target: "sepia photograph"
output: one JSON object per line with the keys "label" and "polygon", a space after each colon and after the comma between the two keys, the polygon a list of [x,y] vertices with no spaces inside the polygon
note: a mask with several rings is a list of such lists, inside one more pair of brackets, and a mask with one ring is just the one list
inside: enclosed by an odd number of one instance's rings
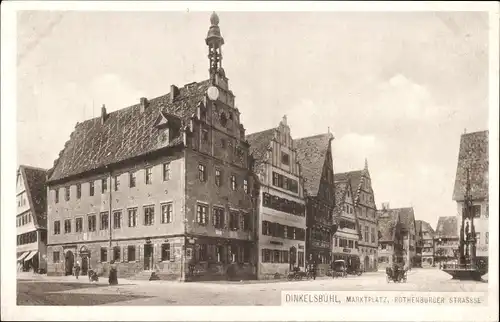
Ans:
{"label": "sepia photograph", "polygon": [[[498,20],[498,3],[492,2],[464,9],[385,10],[379,5],[373,9],[315,10],[304,3],[292,11],[276,2],[248,4],[248,10],[238,10],[237,3],[181,3],[162,9],[155,4],[97,2],[85,4],[48,2],[37,9],[37,1],[2,14],[2,39],[5,24],[15,28],[1,54],[9,55],[9,90],[2,84],[2,98],[7,91],[13,99],[2,102],[2,313],[9,319],[51,320],[62,309],[50,307],[66,307],[93,312],[76,318],[60,313],[56,319],[89,319],[107,306],[105,319],[132,319],[123,312],[137,312],[136,319],[188,319],[208,305],[204,320],[220,319],[210,306],[234,307],[223,319],[250,320],[255,306],[270,313],[271,307],[345,312],[396,307],[392,320],[418,320],[408,310],[430,310],[419,319],[443,319],[444,309],[456,314],[445,319],[458,321],[462,311],[481,321],[498,319],[498,262],[498,104]],[[136,307],[147,306],[160,311],[185,308],[192,316],[142,316]],[[253,320],[315,319],[314,315],[290,317],[269,313]],[[361,319],[355,312],[341,320]],[[4,304],[8,280],[10,300]],[[2,79],[6,62],[2,57]]]}

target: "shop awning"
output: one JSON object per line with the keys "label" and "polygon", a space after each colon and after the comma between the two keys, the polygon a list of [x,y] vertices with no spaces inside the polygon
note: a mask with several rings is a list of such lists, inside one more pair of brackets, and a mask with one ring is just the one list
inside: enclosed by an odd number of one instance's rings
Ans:
{"label": "shop awning", "polygon": [[23,258],[27,256],[30,252],[26,252],[22,253],[18,258],[17,261],[19,261],[23,260]]}
{"label": "shop awning", "polygon": [[30,254],[23,260],[27,261],[34,257],[38,252],[39,251],[31,251]]}

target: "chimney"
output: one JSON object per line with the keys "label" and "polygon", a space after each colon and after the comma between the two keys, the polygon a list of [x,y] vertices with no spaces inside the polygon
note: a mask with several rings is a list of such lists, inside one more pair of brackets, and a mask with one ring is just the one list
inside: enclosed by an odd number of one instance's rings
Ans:
{"label": "chimney", "polygon": [[386,202],[382,203],[382,210],[386,211],[386,210],[390,209],[390,207],[389,202]]}
{"label": "chimney", "polygon": [[107,114],[105,104],[103,104],[101,110],[101,123],[104,124],[106,120],[107,116]]}
{"label": "chimney", "polygon": [[177,86],[173,85],[171,85],[170,96],[172,102],[178,97],[179,93],[179,88]]}
{"label": "chimney", "polygon": [[144,113],[144,112],[147,108],[149,103],[147,99],[148,98],[142,97],[140,99],[140,112],[143,113]]}

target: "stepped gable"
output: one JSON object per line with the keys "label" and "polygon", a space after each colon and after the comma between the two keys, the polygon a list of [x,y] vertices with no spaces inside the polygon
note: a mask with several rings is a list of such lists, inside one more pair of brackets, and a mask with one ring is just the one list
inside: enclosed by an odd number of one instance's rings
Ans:
{"label": "stepped gable", "polygon": [[[158,149],[157,141],[158,131],[154,124],[161,112],[179,118],[184,124],[188,124],[189,119],[195,115],[198,103],[203,102],[206,91],[209,85],[209,80],[198,83],[192,83],[180,89],[172,102],[170,93],[153,99],[147,102],[147,107],[141,112],[141,103],[107,114],[103,123],[101,116],[77,124],[74,130],[50,172],[49,181],[55,181],[96,169],[132,158],[140,156]],[[182,145],[182,132],[178,137],[174,138],[169,142],[168,146]]]}
{"label": "stepped gable", "polygon": [[297,159],[301,166],[303,176],[305,180],[304,186],[309,196],[316,196],[318,193],[324,165],[328,151],[330,151],[330,143],[334,136],[330,133],[326,133],[308,137],[302,138],[294,140],[294,146],[297,152]]}
{"label": "stepped gable", "polygon": [[461,135],[460,146],[459,151],[457,168],[453,196],[453,200],[458,201],[463,201],[467,179],[467,168],[470,168],[470,182],[472,199],[476,200],[488,199],[489,168],[488,135],[489,131],[481,131]]}

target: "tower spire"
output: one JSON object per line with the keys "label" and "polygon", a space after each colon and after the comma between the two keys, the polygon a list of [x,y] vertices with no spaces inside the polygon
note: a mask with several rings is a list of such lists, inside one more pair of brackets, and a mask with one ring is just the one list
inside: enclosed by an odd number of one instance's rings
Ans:
{"label": "tower spire", "polygon": [[224,43],[224,39],[221,35],[220,29],[218,25],[219,23],[219,18],[217,14],[213,12],[210,18],[211,25],[207,34],[206,43],[209,48],[208,59],[209,57],[209,67],[210,81],[211,85],[215,85],[216,74],[221,68],[222,55],[221,51],[221,47]]}
{"label": "tower spire", "polygon": [[368,170],[368,162],[366,157],[365,156],[365,161],[364,170]]}

